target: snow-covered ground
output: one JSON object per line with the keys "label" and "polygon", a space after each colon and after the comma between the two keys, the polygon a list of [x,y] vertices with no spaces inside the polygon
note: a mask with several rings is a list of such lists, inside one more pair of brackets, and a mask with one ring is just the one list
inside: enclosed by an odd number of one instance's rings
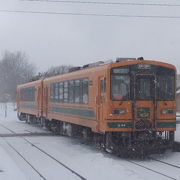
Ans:
{"label": "snow-covered ground", "polygon": [[[59,136],[26,136],[24,137],[0,137],[0,180],[30,180],[28,179],[37,180],[45,179],[50,180],[74,180],[78,179],[97,180],[107,180],[111,179],[118,180],[122,179],[135,180],[149,180],[156,179],[160,180],[173,179],[180,179],[180,168],[176,168],[153,160],[130,160],[119,158],[96,149],[89,145],[82,144],[78,139]],[[5,108],[0,104],[0,134],[12,133],[7,129],[2,126],[7,127],[17,133],[27,133],[31,132],[48,133],[48,131],[44,129],[18,121],[16,117],[16,113],[13,109],[13,106],[8,105],[7,117],[5,117]],[[180,166],[180,153],[168,152],[166,154],[156,157],[159,159],[171,164],[178,166]],[[180,125],[177,125],[176,139],[180,141]],[[81,177],[77,176],[74,172],[78,173]]]}

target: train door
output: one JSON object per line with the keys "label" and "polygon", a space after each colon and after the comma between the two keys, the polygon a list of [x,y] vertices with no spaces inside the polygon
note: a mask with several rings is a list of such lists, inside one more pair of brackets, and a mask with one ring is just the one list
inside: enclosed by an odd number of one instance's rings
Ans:
{"label": "train door", "polygon": [[99,80],[98,85],[99,83],[98,92],[98,103],[97,101],[98,109],[98,115],[99,127],[100,129],[104,128],[102,126],[104,123],[103,122],[105,115],[105,101],[106,85],[106,78],[104,77],[100,77]]}
{"label": "train door", "polygon": [[156,90],[155,92],[156,86],[156,79],[154,75],[150,74],[136,74],[135,78],[134,91],[134,128],[137,130],[143,130],[152,129],[155,127],[156,103]]}

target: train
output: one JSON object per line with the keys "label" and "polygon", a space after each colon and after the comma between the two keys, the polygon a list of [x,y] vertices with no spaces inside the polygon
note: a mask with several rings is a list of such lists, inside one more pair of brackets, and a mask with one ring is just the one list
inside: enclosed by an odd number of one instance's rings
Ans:
{"label": "train", "polygon": [[173,147],[176,127],[176,66],[163,62],[151,60],[145,60],[142,58],[118,58],[113,62],[100,62],[85,65],[82,67],[73,68],[67,73],[22,84],[17,86],[17,113],[20,120],[30,123],[37,123],[49,129],[57,134],[69,136],[76,136],[81,137],[85,140],[94,142],[97,146],[102,147],[106,150],[123,155],[161,153]]}

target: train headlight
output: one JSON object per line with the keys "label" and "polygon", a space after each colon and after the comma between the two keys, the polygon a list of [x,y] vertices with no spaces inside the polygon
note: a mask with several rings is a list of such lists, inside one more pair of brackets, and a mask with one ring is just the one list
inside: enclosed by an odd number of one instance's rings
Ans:
{"label": "train headlight", "polygon": [[124,115],[126,113],[126,109],[113,109],[113,110],[112,114],[115,115]]}
{"label": "train headlight", "polygon": [[174,110],[172,109],[163,109],[162,112],[163,115],[170,115],[174,113]]}

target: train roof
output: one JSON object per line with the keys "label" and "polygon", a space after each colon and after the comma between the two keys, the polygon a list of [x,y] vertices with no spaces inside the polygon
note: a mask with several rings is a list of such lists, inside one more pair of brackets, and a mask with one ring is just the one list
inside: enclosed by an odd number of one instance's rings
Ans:
{"label": "train roof", "polygon": [[36,80],[38,81],[34,81],[22,84],[17,86],[18,90],[20,88],[26,88],[34,86],[36,86],[42,83],[42,80]]}
{"label": "train roof", "polygon": [[117,65],[122,66],[132,65],[137,64],[141,64],[141,63],[154,65],[161,66],[169,68],[176,69],[176,67],[174,65],[167,63],[159,61],[151,60],[135,60],[131,61],[127,61],[119,62],[119,64],[116,63],[118,62],[113,63],[112,65],[111,63],[111,67],[115,67],[114,66],[116,67]]}
{"label": "train roof", "polygon": [[44,80],[45,82],[52,81],[52,80],[56,81],[56,79],[62,78],[66,78],[74,76],[78,76],[82,74],[94,73],[102,71],[106,71],[114,67],[121,66],[125,66],[130,65],[143,63],[166,67],[169,68],[176,69],[176,67],[175,66],[171,64],[158,61],[150,60],[126,60],[128,61],[112,62],[105,64],[101,64],[94,67],[95,66],[90,67],[82,68],[72,72],[70,72],[63,74],[46,78]]}
{"label": "train roof", "polygon": [[[54,76],[39,80],[30,82],[20,85],[18,85],[18,88],[23,88],[28,87],[35,86],[42,82],[43,81],[46,83],[53,81],[59,80],[59,78],[63,78],[61,79],[68,78],[66,79],[73,77],[71,76],[77,77],[83,75],[93,74],[99,72],[103,71],[106,72],[110,69],[114,67],[131,65],[143,63],[145,64],[149,64],[171,68],[176,70],[176,68],[174,65],[167,63],[159,61],[149,60],[141,60],[143,59],[138,60],[130,58],[125,58],[124,62],[120,57],[120,61],[119,58],[116,62],[102,63],[102,61],[100,61],[99,65],[98,63],[94,63],[89,65],[91,66],[86,65],[81,68],[79,67],[78,66],[77,70],[63,74]],[[94,64],[97,66],[93,66],[93,64]]]}

